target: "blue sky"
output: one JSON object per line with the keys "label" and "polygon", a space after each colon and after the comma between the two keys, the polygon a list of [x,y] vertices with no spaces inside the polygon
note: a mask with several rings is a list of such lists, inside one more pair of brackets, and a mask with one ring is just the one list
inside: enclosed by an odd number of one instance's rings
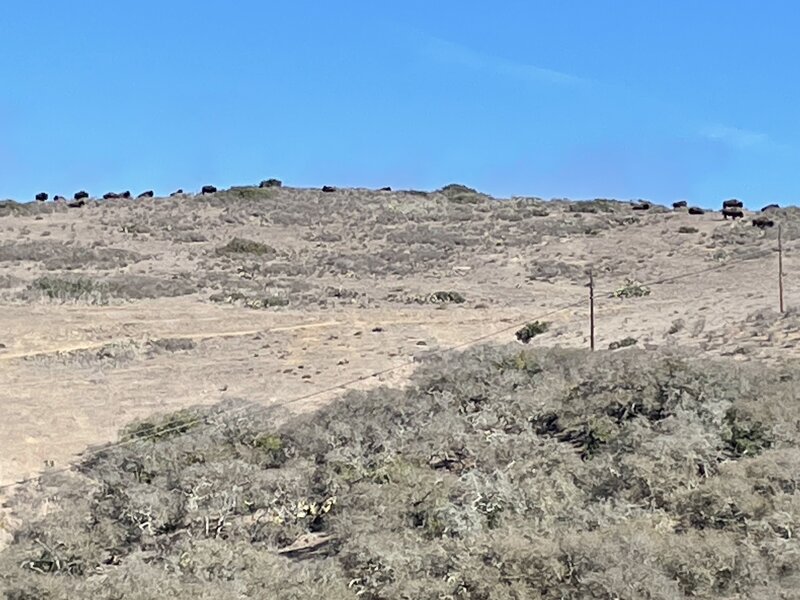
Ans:
{"label": "blue sky", "polygon": [[457,181],[500,196],[647,198],[661,203],[685,198],[700,205],[717,206],[722,198],[739,197],[749,204],[794,203],[800,196],[800,94],[798,29],[800,10],[790,1],[656,0],[510,1],[433,0],[312,2],[141,0],[135,2],[6,0],[0,24],[0,198],[30,199],[37,191],[66,195],[85,187],[89,192],[195,189],[208,182],[223,187],[278,177],[290,186],[324,185],[431,189]]}

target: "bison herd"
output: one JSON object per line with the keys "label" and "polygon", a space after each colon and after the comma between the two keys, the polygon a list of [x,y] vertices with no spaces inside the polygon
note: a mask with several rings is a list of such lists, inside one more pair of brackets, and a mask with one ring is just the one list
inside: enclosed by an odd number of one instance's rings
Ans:
{"label": "bison herd", "polygon": [[[722,202],[721,213],[724,220],[731,219],[733,220],[745,218],[745,214],[743,202],[737,199],[729,199]],[[752,226],[762,229],[770,228],[775,226],[775,221],[763,215],[754,217],[751,222]],[[689,207],[687,201],[679,201],[672,204],[674,210],[687,209],[688,214],[693,215],[700,215],[705,214],[705,210],[698,207]],[[769,204],[761,209],[760,213],[766,213],[780,208],[779,204]]]}
{"label": "bison herd", "polygon": [[[722,202],[721,213],[724,219],[743,219],[745,215],[743,202],[737,199],[729,199]],[[85,205],[91,196],[84,189],[73,194],[73,200],[68,202],[63,196],[57,195],[53,197],[54,202],[65,203],[70,207],[80,207]],[[673,210],[685,209],[689,215],[703,215],[707,211],[702,208],[695,206],[689,206],[686,199],[672,203]],[[754,217],[751,222],[753,226],[763,229],[774,227],[775,221],[763,215]],[[108,192],[101,197],[105,200],[120,199],[131,199],[132,195],[130,191],[119,192]],[[281,188],[283,183],[279,180],[272,178],[260,182],[258,188]],[[641,200],[631,203],[632,211],[648,211],[653,205],[649,202]],[[209,195],[217,193],[218,189],[212,185],[203,185],[199,195]],[[155,198],[154,190],[146,190],[135,197],[138,199]],[[35,201],[40,202],[46,202],[49,198],[48,192],[40,192],[35,195]],[[781,208],[778,204],[768,204],[761,209],[761,214]],[[320,190],[325,193],[332,193],[337,191],[336,187],[325,185]],[[169,195],[172,197],[185,195],[184,189],[179,189]],[[392,187],[382,187],[379,191],[391,191]]]}
{"label": "bison herd", "polygon": [[[69,201],[63,196],[57,195],[53,197],[53,201],[60,203],[65,203],[70,207],[78,207],[85,206],[90,197],[89,193],[84,190],[80,190],[73,195],[73,199]],[[108,192],[102,195],[102,200],[129,199],[133,198],[132,193],[127,190],[123,192]],[[282,187],[282,181],[273,178],[259,182],[259,188],[273,188]],[[208,195],[217,193],[218,189],[212,185],[205,185],[201,187],[200,195]],[[135,199],[141,199],[154,198],[156,193],[152,190],[147,190],[137,195]],[[46,202],[49,198],[49,194],[45,192],[40,192],[35,195],[36,202]],[[173,197],[184,195],[184,189],[179,189],[169,195]]]}

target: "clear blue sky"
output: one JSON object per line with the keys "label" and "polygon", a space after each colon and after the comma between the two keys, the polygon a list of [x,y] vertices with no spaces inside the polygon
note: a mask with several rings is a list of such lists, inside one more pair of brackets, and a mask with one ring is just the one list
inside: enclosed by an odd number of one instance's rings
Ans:
{"label": "clear blue sky", "polygon": [[0,197],[28,200],[38,191],[68,195],[83,187],[96,196],[108,191],[196,189],[206,182],[225,187],[277,176],[290,186],[384,186],[429,189],[457,181],[500,196],[647,198],[661,203],[686,198],[698,204],[717,206],[722,198],[738,197],[755,206],[772,202],[791,204],[800,200],[800,7],[791,1],[672,0],[510,1],[434,0],[310,2],[145,0],[124,3],[109,0],[6,0],[0,21]]}

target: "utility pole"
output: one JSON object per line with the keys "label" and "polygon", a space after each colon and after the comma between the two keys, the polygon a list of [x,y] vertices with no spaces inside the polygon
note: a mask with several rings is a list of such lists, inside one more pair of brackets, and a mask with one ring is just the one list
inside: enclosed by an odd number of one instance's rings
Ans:
{"label": "utility pole", "polygon": [[784,298],[783,273],[782,246],[782,229],[780,223],[778,226],[778,261],[779,271],[778,275],[779,291],[779,300],[780,312],[782,315],[785,311]]}
{"label": "utility pole", "polygon": [[590,312],[590,345],[591,351],[595,351],[595,323],[594,300],[594,285],[593,270],[589,269],[589,290]]}

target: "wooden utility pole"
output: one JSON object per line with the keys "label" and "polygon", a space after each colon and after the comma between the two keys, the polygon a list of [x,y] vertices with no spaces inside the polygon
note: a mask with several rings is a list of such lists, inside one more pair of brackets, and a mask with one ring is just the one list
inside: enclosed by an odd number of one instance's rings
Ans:
{"label": "wooden utility pole", "polygon": [[590,311],[590,347],[593,352],[595,349],[595,325],[594,302],[594,287],[593,270],[589,269],[589,289]]}
{"label": "wooden utility pole", "polygon": [[780,312],[782,315],[785,311],[784,298],[783,271],[782,264],[783,266],[782,253],[782,229],[780,223],[778,226],[778,261],[779,271],[778,275],[779,291],[779,300]]}

